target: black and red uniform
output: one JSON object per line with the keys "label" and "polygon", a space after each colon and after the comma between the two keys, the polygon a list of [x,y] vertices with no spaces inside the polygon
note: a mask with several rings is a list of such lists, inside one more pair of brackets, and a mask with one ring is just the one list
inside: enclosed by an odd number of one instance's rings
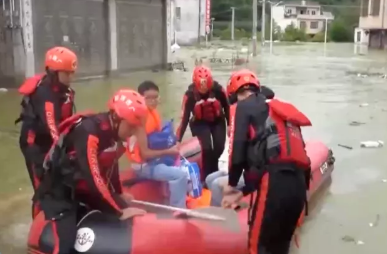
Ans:
{"label": "black and red uniform", "polygon": [[285,254],[289,253],[290,242],[300,216],[305,206],[307,186],[310,174],[310,161],[306,153],[304,141],[301,132],[300,126],[311,126],[310,121],[292,105],[275,99],[267,102],[265,96],[253,94],[247,98],[232,105],[230,109],[230,138],[229,161],[229,185],[235,188],[244,170],[246,185],[242,190],[244,195],[252,194],[249,218],[249,248],[250,254]]}
{"label": "black and red uniform", "polygon": [[202,171],[201,178],[203,180],[210,174],[218,170],[218,161],[224,150],[226,138],[226,124],[229,125],[229,105],[227,96],[223,88],[218,82],[214,81],[210,90],[205,94],[199,93],[196,89],[194,84],[191,84],[185,94],[183,99],[182,116],[181,122],[177,132],[178,141],[181,142],[188,124],[189,124],[192,134],[192,136],[196,136],[200,142],[202,150]]}
{"label": "black and red uniform", "polygon": [[[118,169],[118,159],[124,151],[117,143],[117,131],[112,128],[108,113],[87,115],[76,115],[64,121],[59,128],[59,137],[50,150],[44,163],[45,172],[42,182],[36,192],[34,199],[39,202],[47,220],[51,221],[53,230],[56,234],[56,245],[54,250],[46,250],[47,253],[60,254],[69,254],[74,245],[76,235],[77,213],[80,201],[91,208],[120,216],[125,203],[120,196],[122,192]],[[38,235],[35,242],[29,242],[29,249],[39,249]]]}
{"label": "black and red uniform", "polygon": [[74,109],[74,91],[69,87],[58,82],[55,82],[56,78],[52,75],[37,75],[31,78],[27,79],[19,89],[19,92],[24,96],[21,103],[22,107],[22,111],[16,123],[22,121],[21,134],[20,133],[19,143],[22,153],[23,153],[28,171],[34,190],[38,187],[42,173],[42,163],[45,155],[48,151],[53,143],[58,137],[58,127],[61,121],[73,115]]}

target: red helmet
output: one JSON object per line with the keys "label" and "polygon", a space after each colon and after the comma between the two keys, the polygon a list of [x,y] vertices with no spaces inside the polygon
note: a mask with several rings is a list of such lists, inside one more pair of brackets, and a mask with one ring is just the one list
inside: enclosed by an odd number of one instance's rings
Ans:
{"label": "red helmet", "polygon": [[236,93],[238,89],[244,86],[248,85],[253,86],[259,89],[260,87],[260,83],[256,75],[251,71],[246,69],[243,69],[233,73],[230,78],[227,87],[227,92],[229,96]]}
{"label": "red helmet", "polygon": [[193,72],[192,81],[196,89],[200,92],[204,93],[211,89],[213,85],[213,80],[211,71],[208,67],[202,66],[196,66]]}
{"label": "red helmet", "polygon": [[50,49],[46,52],[45,61],[45,67],[51,70],[56,71],[65,71],[74,72],[77,68],[77,61],[78,63],[77,57],[75,53],[69,49],[64,47],[55,47]]}
{"label": "red helmet", "polygon": [[138,93],[132,90],[126,89],[122,89],[117,91],[111,99],[108,104],[109,109],[113,111],[121,118],[130,124],[130,125],[137,126],[141,125],[147,114],[147,109],[144,98]]}

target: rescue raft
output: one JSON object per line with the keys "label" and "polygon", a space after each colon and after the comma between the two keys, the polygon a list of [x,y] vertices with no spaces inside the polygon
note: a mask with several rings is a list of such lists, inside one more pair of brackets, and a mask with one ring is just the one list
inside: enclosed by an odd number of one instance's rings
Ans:
{"label": "rescue raft", "polygon": [[[180,218],[164,211],[153,211],[141,217],[137,217],[123,222],[114,217],[94,211],[80,215],[74,253],[103,254],[144,254],[155,253],[175,254],[186,253],[188,249],[190,254],[247,254],[247,234],[248,228],[247,223],[248,209],[244,208],[238,211],[226,210],[219,208],[199,208],[208,213],[213,213],[226,217],[226,221],[219,222],[190,218]],[[331,174],[334,168],[334,157],[326,145],[321,142],[313,141],[306,143],[306,149],[312,163],[312,171],[311,186],[308,197],[311,201],[322,188],[331,178]],[[136,199],[165,204],[169,198],[165,183],[141,179],[134,179],[129,169],[121,174],[124,189],[131,192]],[[34,254],[52,253],[54,246],[54,238],[51,224],[44,222],[43,214],[39,214],[35,219],[31,227],[28,241],[29,253]],[[182,144],[183,153],[188,160],[200,163],[200,147],[197,139],[190,139]],[[37,237],[41,233],[41,237]]]}

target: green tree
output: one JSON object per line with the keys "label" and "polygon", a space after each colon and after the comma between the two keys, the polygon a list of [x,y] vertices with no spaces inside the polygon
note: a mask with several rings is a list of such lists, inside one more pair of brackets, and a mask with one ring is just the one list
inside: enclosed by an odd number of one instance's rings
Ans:
{"label": "green tree", "polygon": [[[323,31],[321,32],[320,32],[314,35],[312,39],[310,40],[313,42],[324,42],[325,40],[325,32]],[[327,38],[327,41],[329,41],[329,38]]]}
{"label": "green tree", "polygon": [[305,31],[302,30],[297,28],[292,24],[286,27],[284,32],[282,35],[282,40],[285,41],[305,41],[307,40],[307,36],[305,32]]}
{"label": "green tree", "polygon": [[344,42],[353,41],[353,35],[352,28],[345,25],[345,21],[344,23],[343,21],[339,19],[332,22],[329,32],[331,40],[337,42]]}
{"label": "green tree", "polygon": [[[327,11],[332,12],[336,19],[339,19],[341,23],[339,27],[343,25],[346,29],[345,35],[346,41],[353,41],[353,37],[354,29],[358,24],[360,9],[360,0],[315,0],[322,5],[323,11]],[[236,7],[235,16],[236,23],[242,21],[251,22],[252,14],[251,3],[252,5],[252,0],[211,0],[211,16],[215,18],[215,21],[224,21],[231,22],[231,7]],[[262,5],[259,4],[258,9],[258,30],[261,31],[261,15]],[[270,24],[270,4],[267,4],[266,8],[266,18],[267,16],[266,24]],[[283,3],[295,1],[293,0],[283,0]],[[239,27],[249,31],[250,27]],[[266,29],[266,35],[267,37],[270,29]],[[222,30],[228,28],[225,26],[220,29]],[[304,38],[308,38],[300,34],[298,35]],[[284,37],[288,38],[289,34]],[[344,37],[343,35],[338,37]]]}

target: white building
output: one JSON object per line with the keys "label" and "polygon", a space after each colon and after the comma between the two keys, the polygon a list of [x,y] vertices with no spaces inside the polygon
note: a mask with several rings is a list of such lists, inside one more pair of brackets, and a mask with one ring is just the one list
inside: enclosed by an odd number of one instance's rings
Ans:
{"label": "white building", "polygon": [[173,39],[176,31],[177,44],[182,45],[190,45],[194,44],[198,41],[199,37],[205,36],[206,26],[206,19],[209,18],[209,11],[207,14],[207,10],[209,6],[210,0],[171,0],[171,27],[172,43],[174,43]]}
{"label": "white building", "polygon": [[299,2],[286,2],[285,4],[273,7],[273,19],[277,26],[281,27],[281,31],[284,31],[286,27],[292,24],[299,29],[304,29],[307,34],[313,35],[318,33],[324,31],[325,27],[325,22],[328,21],[328,22],[334,19],[332,13],[323,11],[321,6],[317,3],[303,0]]}

